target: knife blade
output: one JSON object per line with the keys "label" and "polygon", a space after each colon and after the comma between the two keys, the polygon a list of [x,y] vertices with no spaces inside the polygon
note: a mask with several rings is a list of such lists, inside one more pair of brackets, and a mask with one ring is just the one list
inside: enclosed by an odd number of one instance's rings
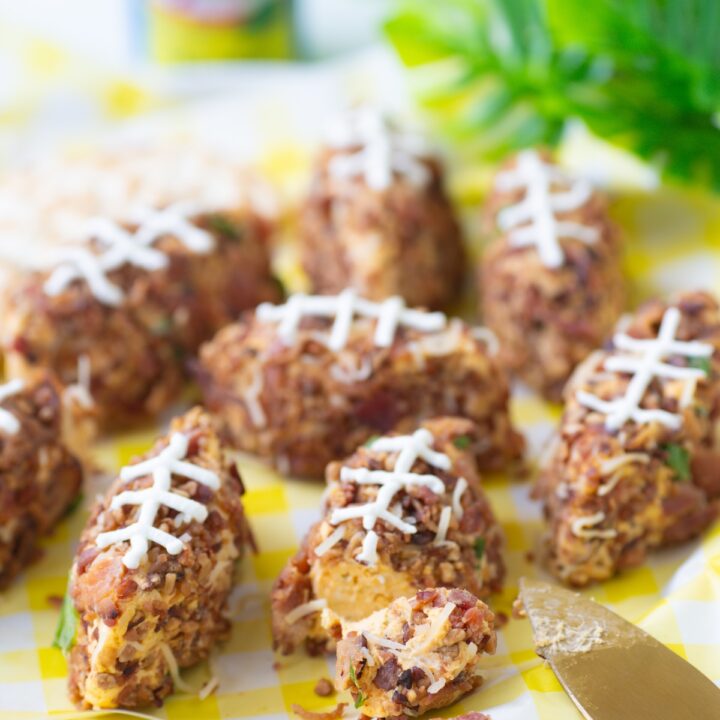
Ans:
{"label": "knife blade", "polygon": [[573,592],[542,581],[521,578],[519,596],[533,628],[537,654],[548,661],[561,684],[584,717],[590,720],[720,720],[720,689],[708,678],[686,661],[639,628],[603,606]]}

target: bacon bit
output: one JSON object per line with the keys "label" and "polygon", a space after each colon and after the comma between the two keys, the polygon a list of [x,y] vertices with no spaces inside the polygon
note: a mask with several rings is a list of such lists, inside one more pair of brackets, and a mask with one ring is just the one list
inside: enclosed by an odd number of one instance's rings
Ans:
{"label": "bacon bit", "polygon": [[165,575],[164,586],[164,592],[169,595],[174,591],[177,579],[177,573],[169,573]]}
{"label": "bacon bit", "polygon": [[691,463],[691,468],[693,483],[701,488],[711,499],[720,495],[720,452],[714,449],[694,448]]}
{"label": "bacon bit", "polygon": [[[76,601],[80,607],[93,606],[100,608],[105,607],[108,603],[112,605],[111,598],[115,596],[117,589],[122,577],[124,577],[126,568],[122,565],[121,556],[111,552],[105,551],[99,555],[95,553],[95,559],[87,566],[85,571],[75,584],[73,590]],[[82,562],[84,551],[78,563]],[[98,549],[92,547],[93,551]]]}
{"label": "bacon bit", "polygon": [[466,610],[475,606],[477,601],[477,600],[472,594],[467,591],[462,589],[455,588],[450,591],[448,597],[448,601],[454,603],[459,609]]}
{"label": "bacon bit", "polygon": [[513,601],[512,612],[512,617],[516,619],[523,619],[527,617],[527,613],[519,597]]}
{"label": "bacon bit", "polygon": [[437,598],[439,594],[436,589],[425,589],[417,592],[415,596],[415,603],[413,609],[421,608],[425,604],[430,604]]}
{"label": "bacon bit", "polygon": [[117,623],[117,619],[120,615],[120,611],[115,604],[110,598],[105,598],[98,603],[97,602],[96,611],[101,620],[108,626],[113,628]]}
{"label": "bacon bit", "polygon": [[305,720],[340,720],[343,716],[345,707],[347,706],[347,703],[339,703],[333,710],[326,712],[317,712],[309,711],[297,704],[293,704],[291,707],[294,713]]}
{"label": "bacon bit", "polygon": [[52,608],[56,609],[60,609],[63,603],[63,598],[64,597],[52,594],[47,596],[46,601]]}
{"label": "bacon bit", "polygon": [[276,661],[272,663],[272,668],[274,671],[278,671],[282,669],[283,667],[282,663]]}
{"label": "bacon bit", "polygon": [[199,454],[200,450],[203,433],[202,429],[198,429],[189,437],[188,442],[187,451],[186,455],[188,458],[193,456]]}
{"label": "bacon bit", "polygon": [[494,624],[495,628],[501,628],[505,626],[509,621],[509,616],[505,612],[499,611],[495,613],[495,620]]}
{"label": "bacon bit", "polygon": [[124,599],[133,596],[138,589],[138,585],[130,576],[123,578],[123,579],[118,586],[117,593],[119,598]]}
{"label": "bacon bit", "polygon": [[327,697],[334,694],[334,688],[331,682],[326,678],[321,678],[316,684],[314,690],[315,694],[321,697]]}
{"label": "bacon bit", "polygon": [[531,564],[535,562],[535,553],[532,551],[527,551],[525,554],[525,559],[527,563]]}
{"label": "bacon bit", "polygon": [[397,686],[398,682],[398,678],[401,672],[401,669],[395,657],[393,656],[379,668],[373,680],[373,684],[380,689],[387,691]]}
{"label": "bacon bit", "polygon": [[84,549],[80,554],[77,560],[77,571],[80,576],[85,572],[87,568],[100,553],[100,549],[93,545]]}

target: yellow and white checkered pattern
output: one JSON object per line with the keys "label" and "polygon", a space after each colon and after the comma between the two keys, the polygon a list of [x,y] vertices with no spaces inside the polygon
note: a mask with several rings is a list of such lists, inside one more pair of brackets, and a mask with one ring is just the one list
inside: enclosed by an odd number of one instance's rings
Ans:
{"label": "yellow and white checkered pattern", "polygon": [[[321,485],[284,479],[257,461],[246,457],[240,463],[246,487],[245,505],[259,545],[258,555],[245,557],[231,602],[234,625],[231,639],[205,664],[184,673],[185,681],[198,689],[213,676],[221,682],[216,692],[200,702],[196,695],[175,694],[150,716],[172,720],[205,720],[243,718],[278,720],[290,716],[293,702],[315,711],[350,698],[320,698],[312,691],[318,679],[332,676],[332,662],[325,658],[275,657],[271,648],[269,593],[271,584],[318,513]],[[44,556],[0,597],[0,720],[77,717],[66,697],[66,663],[60,651],[50,647],[58,617],[57,600],[63,595],[75,545],[96,492],[101,490],[107,478],[85,492],[86,506],[64,521],[43,546]],[[700,540],[654,554],[647,564],[586,592],[644,628],[720,684],[720,524]],[[720,201],[700,195],[664,190],[650,194],[624,194],[612,208],[627,238],[626,265],[631,284],[630,307],[650,295],[699,286],[720,293]],[[483,688],[440,714],[450,717],[473,709],[489,712],[494,720],[576,720],[579,716],[552,673],[534,654],[529,622],[512,619],[500,632],[497,654],[482,660]],[[326,96],[339,97],[350,86],[356,96],[370,95],[389,75],[366,63],[360,73],[353,69],[317,94],[292,74],[283,93],[234,115],[216,107],[234,137],[271,140],[261,161],[262,170],[281,185],[300,186],[305,179],[307,147],[298,147],[285,126],[289,119],[315,128],[314,107],[320,117]],[[496,476],[485,479],[488,493],[505,532],[508,573],[505,591],[490,601],[494,609],[509,615],[520,575],[543,574],[528,558],[543,531],[538,508],[528,497],[529,483]],[[536,459],[561,413],[521,389],[514,397],[514,417],[528,438],[531,459]],[[79,84],[100,105],[110,97],[109,112],[129,115],[154,104],[132,86],[104,82]],[[97,448],[98,459],[111,473],[150,445],[159,427],[107,441]],[[456,196],[468,207],[468,227],[478,224],[474,208],[488,172],[458,169],[452,185]],[[52,46],[30,44],[30,69],[48,81],[63,70],[63,59]],[[0,114],[0,151],[12,133],[35,117],[38,97],[26,95],[14,113]],[[569,149],[570,159],[584,168],[613,159],[606,149],[588,148],[582,143]],[[279,257],[281,270],[293,272],[292,251]],[[40,85],[23,81],[23,86],[37,89]]]}
{"label": "yellow and white checkered pattern", "polygon": [[[178,693],[150,715],[171,720],[248,718],[270,720],[288,717],[295,702],[309,709],[325,709],[346,698],[320,698],[312,691],[318,679],[332,676],[331,660],[304,656],[276,657],[272,652],[268,595],[271,584],[318,514],[321,485],[284,479],[253,458],[243,457],[240,464],[247,489],[245,506],[257,538],[259,554],[245,558],[231,603],[234,625],[231,640],[219,649],[210,662],[184,673],[188,683],[199,688],[212,677],[219,679],[219,690],[205,699]],[[66,663],[60,651],[50,647],[58,615],[56,599],[63,595],[74,546],[86,518],[87,507],[68,518],[44,544],[44,555],[0,599],[0,717],[4,720],[76,716],[66,697]],[[644,628],[720,684],[720,525],[715,526],[700,540],[654,554],[647,564],[586,592]],[[664,190],[659,194],[628,197],[616,202],[613,209],[628,237],[627,261],[634,299],[681,288],[703,287],[720,293],[720,202]],[[550,670],[535,656],[528,621],[512,620],[499,632],[498,652],[480,663],[486,684],[477,692],[441,714],[450,717],[469,710],[489,711],[494,720],[562,720],[580,717]],[[505,591],[490,602],[495,610],[509,614],[520,576],[543,574],[529,559],[543,529],[538,508],[528,497],[529,483],[495,476],[485,479],[490,499],[505,531],[508,574]],[[561,413],[520,388],[514,398],[513,414],[529,441],[531,458],[537,458]],[[97,450],[99,461],[111,471],[148,446],[157,432],[153,428],[105,442]],[[88,504],[98,488],[85,492]]]}

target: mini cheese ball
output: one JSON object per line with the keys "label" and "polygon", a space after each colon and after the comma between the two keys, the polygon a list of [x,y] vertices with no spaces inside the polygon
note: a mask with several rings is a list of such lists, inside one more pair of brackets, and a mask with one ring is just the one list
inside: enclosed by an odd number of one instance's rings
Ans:
{"label": "mini cheese ball", "polygon": [[394,430],[414,430],[423,419],[447,415],[462,416],[476,422],[483,439],[474,445],[481,469],[504,469],[520,460],[525,442],[512,425],[509,413],[509,389],[505,371],[496,356],[496,338],[484,328],[474,328],[456,318],[407,307],[398,295],[375,303],[348,289],[336,296],[291,295],[283,305],[264,304],[223,329],[201,349],[195,371],[206,405],[235,447],[268,459],[283,475],[321,479],[328,463],[347,455],[371,436]]}
{"label": "mini cheese ball", "polygon": [[131,222],[117,223],[101,217],[88,223],[86,241],[67,249],[61,260],[48,270],[20,273],[9,285],[4,296],[5,315],[2,335],[7,373],[12,377],[26,377],[37,368],[50,368],[64,385],[78,383],[80,364],[85,364],[99,425],[105,430],[133,426],[156,416],[179,397],[187,379],[186,362],[213,333],[236,318],[240,312],[282,295],[271,273],[269,259],[272,226],[266,218],[246,208],[210,210],[181,204],[146,210]]}
{"label": "mini cheese ball", "polygon": [[474,673],[483,653],[493,654],[496,647],[493,612],[471,593],[461,589],[435,588],[422,590],[411,597],[399,597],[388,606],[357,622],[341,622],[326,610],[323,620],[332,633],[341,636],[337,643],[336,686],[339,691],[348,690],[360,711],[368,717],[387,718],[414,716],[449,705],[482,684],[482,678]]}
{"label": "mini cheese ball", "polygon": [[564,384],[576,366],[606,339],[623,308],[625,296],[619,233],[609,218],[606,198],[585,181],[570,176],[551,163],[548,154],[527,150],[510,159],[499,172],[485,209],[487,231],[491,241],[483,255],[478,274],[478,284],[484,321],[500,340],[500,357],[513,373],[549,400],[560,402]]}
{"label": "mini cheese ball", "polygon": [[[70,575],[69,595],[77,617],[76,637],[68,657],[70,698],[81,709],[136,708],[159,704],[182,682],[177,671],[207,658],[215,644],[229,635],[228,601],[238,561],[251,537],[241,504],[242,484],[234,462],[213,429],[210,419],[199,407],[172,421],[169,436],[160,438],[148,453],[130,463],[96,504],[82,534]],[[151,489],[164,492],[155,510]],[[150,529],[139,522],[151,510]]]}
{"label": "mini cheese ball", "polygon": [[542,501],[548,523],[547,560],[556,577],[571,585],[580,586],[610,578],[621,570],[642,564],[652,549],[688,540],[706,529],[718,515],[720,486],[720,309],[716,300],[707,293],[689,292],[664,301],[653,300],[643,305],[606,348],[591,355],[578,369],[567,385],[565,412],[533,493]]}
{"label": "mini cheese ball", "polygon": [[425,149],[419,138],[400,131],[377,111],[364,106],[337,118],[329,129],[328,141],[316,158],[310,190],[300,217],[300,233],[302,262],[314,292],[333,295],[349,285],[369,298],[378,300],[396,294],[404,297],[410,305],[443,308],[460,293],[464,277],[464,252],[459,224],[443,186],[443,170],[440,160]]}
{"label": "mini cheese ball", "polygon": [[72,393],[66,390],[47,372],[40,371],[24,381],[16,380],[0,385],[0,589],[7,587],[17,574],[40,555],[39,545],[41,538],[51,532],[63,516],[79,498],[83,476],[83,468],[77,449],[83,439]]}
{"label": "mini cheese ball", "polygon": [[463,587],[483,598],[501,589],[505,569],[501,555],[502,536],[480,482],[472,447],[482,440],[476,427],[469,421],[457,418],[437,418],[426,422],[411,435],[393,435],[377,439],[358,449],[351,457],[328,466],[323,518],[310,529],[299,552],[290,560],[275,583],[271,595],[274,641],[281,652],[288,653],[304,644],[310,654],[333,649],[334,642],[320,622],[320,611],[327,607],[345,621],[358,621],[400,596],[411,596],[424,587]]}

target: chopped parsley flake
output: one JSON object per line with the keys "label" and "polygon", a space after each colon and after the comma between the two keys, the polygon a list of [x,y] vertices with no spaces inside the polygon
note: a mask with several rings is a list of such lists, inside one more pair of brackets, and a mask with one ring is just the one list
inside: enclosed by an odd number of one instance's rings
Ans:
{"label": "chopped parsley flake", "polygon": [[168,316],[164,316],[159,318],[150,328],[152,333],[157,336],[162,336],[167,335],[171,331],[173,327],[173,323],[172,318]]}
{"label": "chopped parsley flake", "polygon": [[80,507],[84,499],[83,492],[78,493],[68,505],[63,516],[64,517],[69,516],[79,507]]}
{"label": "chopped parsley flake", "polygon": [[78,616],[68,590],[64,597],[61,608],[60,615],[53,642],[53,646],[67,653],[74,644],[78,621]]}
{"label": "chopped parsley flake", "polygon": [[459,436],[453,440],[453,444],[459,449],[464,450],[468,448],[471,443],[470,437],[465,435],[461,435],[463,436]]}
{"label": "chopped parsley flake", "polygon": [[707,376],[711,376],[711,359],[708,357],[694,357],[689,359],[689,366],[693,368],[699,369],[704,371]]}
{"label": "chopped parsley flake", "polygon": [[355,708],[357,709],[363,706],[366,700],[366,699],[360,688],[354,668],[351,664],[349,672],[350,678],[357,690],[357,696],[354,703]]}
{"label": "chopped parsley flake", "polygon": [[474,549],[475,555],[478,560],[482,559],[484,555],[486,542],[484,538],[478,537],[475,541],[474,545]]}
{"label": "chopped parsley flake", "polygon": [[667,454],[666,463],[675,473],[678,478],[683,481],[687,481],[691,478],[690,461],[690,457],[688,452],[682,445],[672,443],[664,446]]}

